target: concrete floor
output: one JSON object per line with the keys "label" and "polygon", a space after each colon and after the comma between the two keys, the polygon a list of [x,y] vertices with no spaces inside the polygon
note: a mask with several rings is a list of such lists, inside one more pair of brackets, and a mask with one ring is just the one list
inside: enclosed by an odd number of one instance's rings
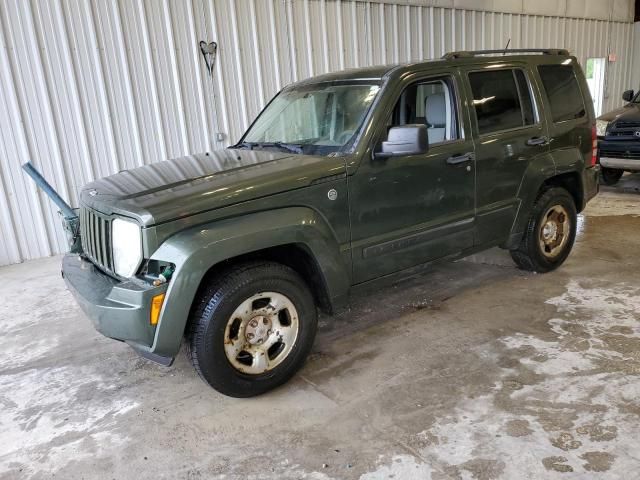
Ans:
{"label": "concrete floor", "polygon": [[580,235],[572,255],[559,271],[545,275],[525,274],[515,269],[503,252],[490,252],[463,261],[441,265],[354,297],[351,311],[323,320],[314,352],[302,371],[287,385],[260,398],[240,400],[223,397],[201,382],[182,353],[168,370],[140,359],[126,345],[103,338],[93,330],[72,299],[59,276],[59,257],[1,268],[0,341],[0,478],[139,479],[271,478],[276,479],[417,479],[628,478],[640,470],[640,199],[640,175],[625,177],[618,188],[605,190],[580,218]]}

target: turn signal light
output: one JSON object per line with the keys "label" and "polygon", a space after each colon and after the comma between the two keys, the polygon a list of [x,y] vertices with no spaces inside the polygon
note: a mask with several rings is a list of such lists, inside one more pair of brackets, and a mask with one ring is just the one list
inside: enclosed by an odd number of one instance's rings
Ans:
{"label": "turn signal light", "polygon": [[162,307],[165,296],[165,293],[163,293],[153,297],[151,302],[150,321],[150,325],[157,325]]}

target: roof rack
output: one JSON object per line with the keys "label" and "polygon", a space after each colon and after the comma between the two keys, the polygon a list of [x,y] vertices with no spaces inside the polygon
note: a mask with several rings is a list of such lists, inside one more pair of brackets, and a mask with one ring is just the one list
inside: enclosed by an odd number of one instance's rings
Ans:
{"label": "roof rack", "polygon": [[461,58],[469,58],[478,55],[502,54],[523,53],[539,53],[547,55],[557,55],[566,56],[570,55],[569,51],[565,49],[501,49],[499,50],[486,50],[464,51],[449,52],[442,56],[442,59],[449,60]]}

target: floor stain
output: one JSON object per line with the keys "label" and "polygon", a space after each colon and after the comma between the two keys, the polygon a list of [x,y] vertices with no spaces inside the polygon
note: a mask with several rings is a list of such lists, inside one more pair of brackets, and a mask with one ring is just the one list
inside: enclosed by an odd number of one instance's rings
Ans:
{"label": "floor stain", "polygon": [[529,427],[529,422],[526,420],[515,419],[507,422],[505,428],[507,434],[513,437],[521,437],[529,435],[534,432]]}
{"label": "floor stain", "polygon": [[617,436],[617,426],[603,426],[595,424],[590,425],[585,425],[577,428],[576,430],[578,434],[583,435],[588,435],[591,441],[598,442],[606,441],[610,441],[614,440]]}
{"label": "floor stain", "polygon": [[547,470],[554,471],[562,473],[573,472],[573,468],[567,464],[568,460],[566,457],[560,456],[552,456],[550,457],[546,457],[542,459],[542,463]]}
{"label": "floor stain", "polygon": [[606,452],[591,451],[587,452],[579,457],[587,462],[582,466],[588,471],[597,472],[604,472],[610,469],[615,458],[615,456],[611,454]]}
{"label": "floor stain", "polygon": [[505,463],[501,460],[477,458],[466,462],[461,465],[461,468],[470,472],[474,480],[494,480],[500,477],[504,471]]}
{"label": "floor stain", "polygon": [[570,433],[564,432],[557,437],[551,439],[551,444],[555,447],[565,451],[572,450],[579,448],[583,443],[575,439]]}

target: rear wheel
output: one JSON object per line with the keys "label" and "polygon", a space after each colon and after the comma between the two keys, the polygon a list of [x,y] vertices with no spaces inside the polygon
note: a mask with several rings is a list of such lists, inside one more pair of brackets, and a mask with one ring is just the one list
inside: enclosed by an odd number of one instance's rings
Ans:
{"label": "rear wheel", "polygon": [[573,246],[576,234],[577,214],[574,199],[564,188],[549,188],[536,201],[528,221],[526,230],[518,248],[510,252],[513,259],[519,268],[526,270],[542,273],[556,269],[566,260]]}
{"label": "rear wheel", "polygon": [[624,172],[623,170],[601,167],[600,174],[600,182],[605,185],[609,186],[613,186],[619,181],[622,176]]}
{"label": "rear wheel", "polygon": [[317,326],[317,313],[313,298],[303,279],[291,268],[273,262],[257,262],[240,266],[208,285],[202,294],[190,320],[187,345],[190,358],[199,375],[215,389],[224,394],[235,397],[248,397],[258,395],[274,388],[287,381],[302,365],[312,346]]}

